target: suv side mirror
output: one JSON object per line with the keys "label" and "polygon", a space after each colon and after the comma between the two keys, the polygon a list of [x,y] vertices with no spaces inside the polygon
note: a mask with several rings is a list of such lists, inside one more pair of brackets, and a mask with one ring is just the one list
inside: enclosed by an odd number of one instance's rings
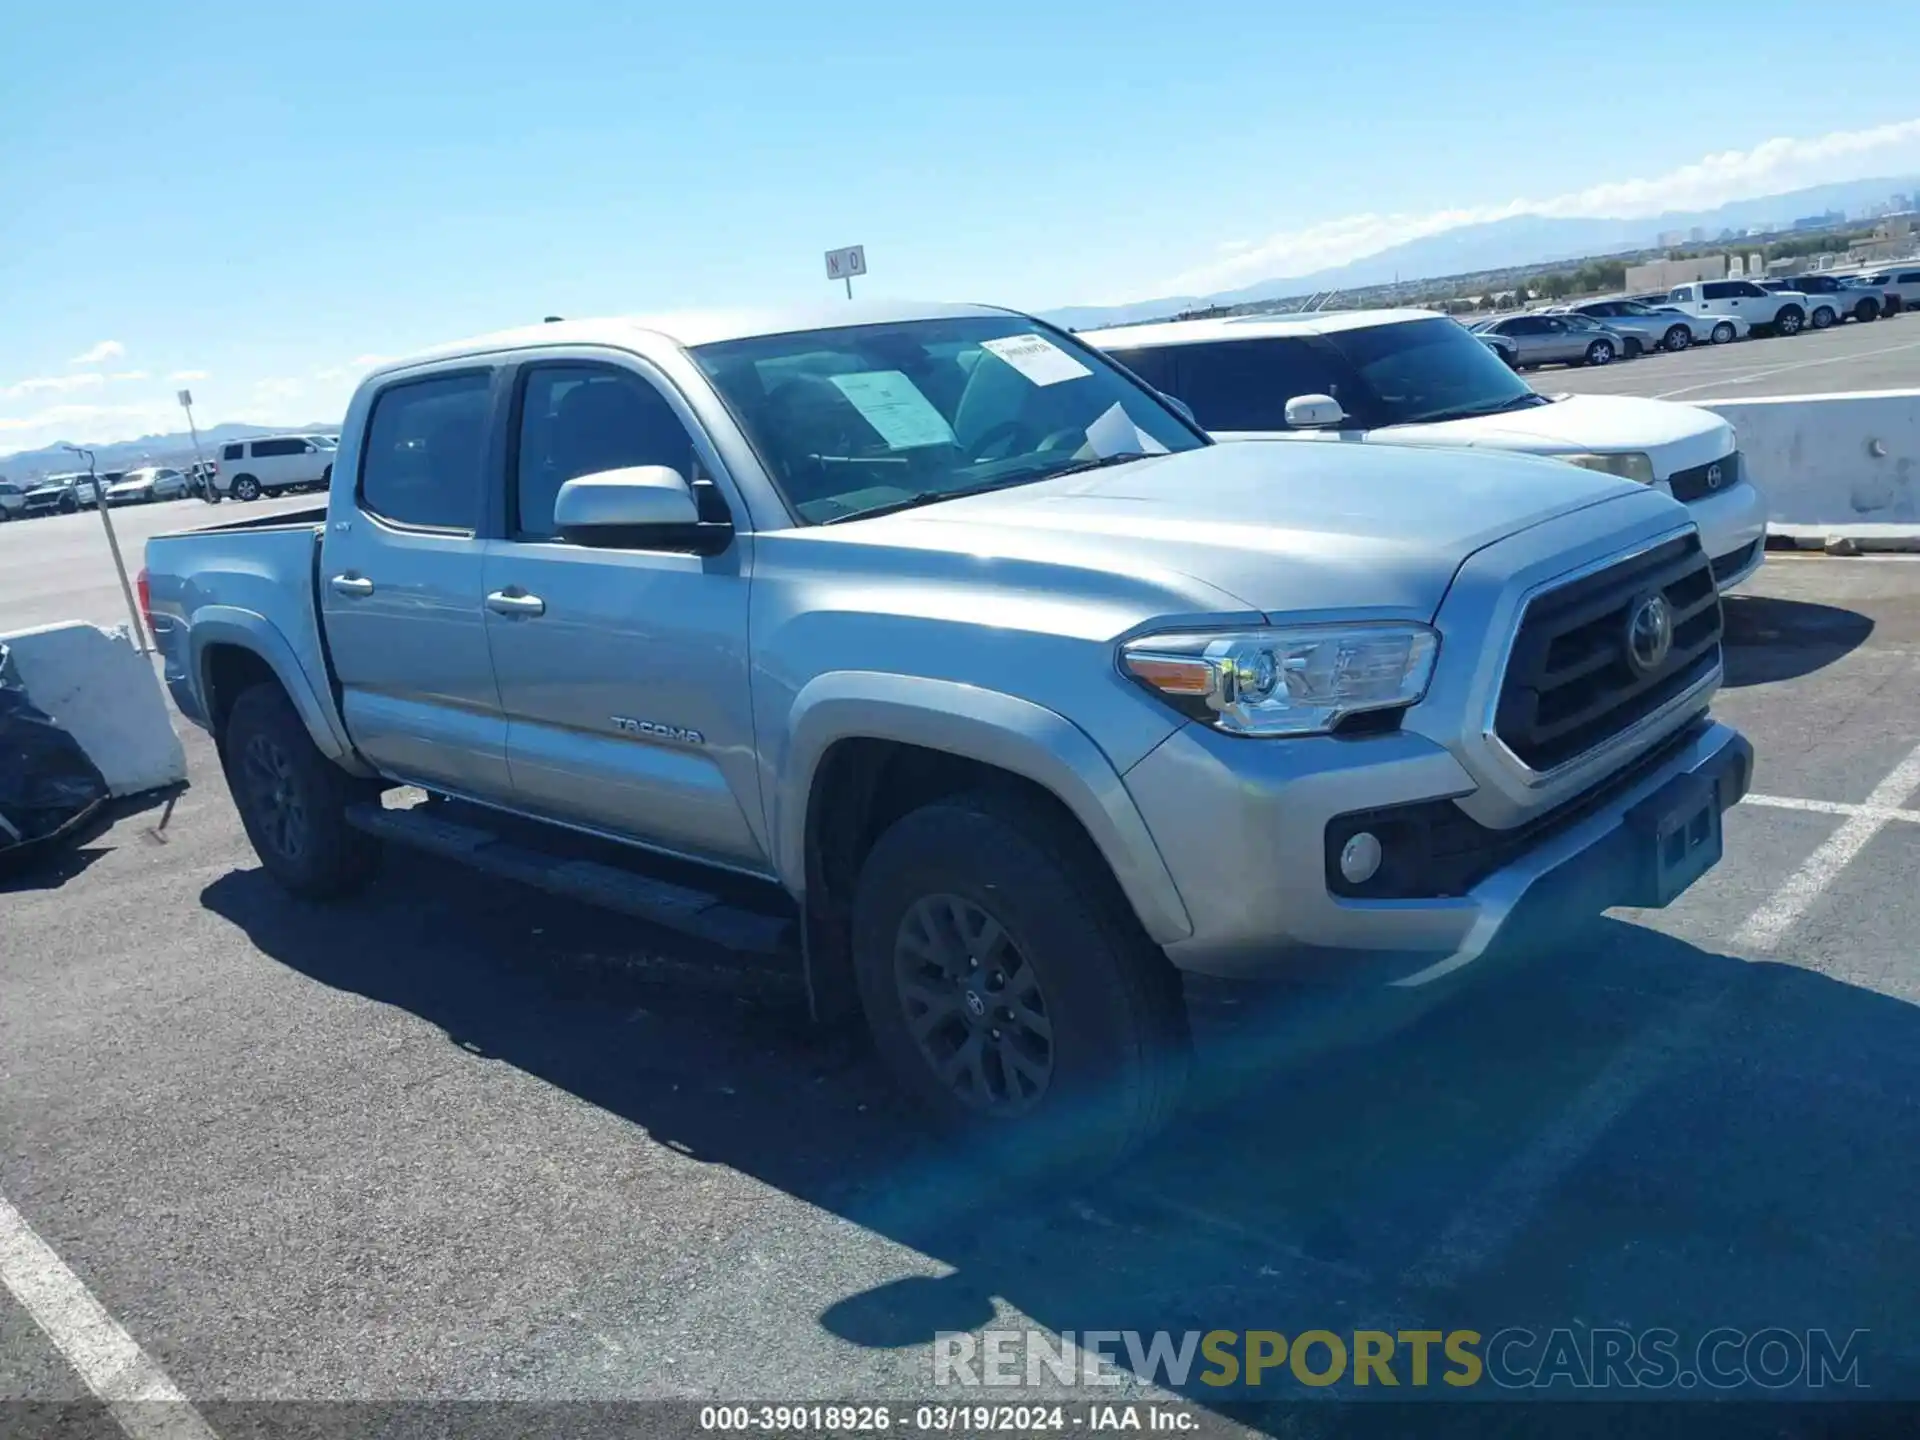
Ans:
{"label": "suv side mirror", "polygon": [[690,484],[682,474],[667,466],[637,466],[592,473],[569,480],[561,486],[555,501],[554,524],[561,537],[576,544],[595,547],[690,551],[701,554],[718,554],[732,542],[732,523],[703,521]]}
{"label": "suv side mirror", "polygon": [[1312,429],[1336,426],[1348,418],[1338,400],[1324,394],[1307,394],[1293,397],[1286,402],[1285,417],[1288,427],[1296,429]]}

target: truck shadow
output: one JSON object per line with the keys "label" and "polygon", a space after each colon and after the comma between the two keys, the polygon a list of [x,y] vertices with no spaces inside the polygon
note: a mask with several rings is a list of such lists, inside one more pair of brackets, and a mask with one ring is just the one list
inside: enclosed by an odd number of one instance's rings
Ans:
{"label": "truck shadow", "polygon": [[1778,597],[1735,594],[1724,598],[1725,634],[1725,685],[1735,688],[1796,678],[1830,666],[1866,642],[1876,629],[1873,617],[1841,607]]}
{"label": "truck shadow", "polygon": [[[927,1140],[857,1043],[808,1029],[792,978],[638,934],[632,923],[487,882],[427,857],[394,854],[388,878],[354,904],[322,909],[290,903],[258,870],[222,876],[201,897],[273,959],[327,985],[406,1010],[440,1027],[452,1044],[499,1059],[645,1129],[658,1143],[736,1170],[952,1267],[944,1278],[906,1278],[834,1296],[763,1323],[815,1327],[866,1352],[898,1351],[898,1373],[930,1392],[929,1341],[989,1323],[1002,1305],[1058,1332],[1356,1329],[1667,1326],[1694,1338],[1719,1325],[1869,1331],[1865,1377],[1877,1398],[1920,1397],[1920,1370],[1894,1346],[1920,1329],[1920,1235],[1909,1201],[1920,1185],[1920,1008],[1804,969],[1719,955],[1626,922],[1603,920],[1580,945],[1538,955],[1444,1002],[1359,1007],[1265,986],[1190,983],[1200,1064],[1197,1100],[1173,1131],[1115,1173],[1008,1187],[964,1147]],[[1304,1394],[1209,1386],[1196,1370],[1175,1388],[1208,1405]]]}

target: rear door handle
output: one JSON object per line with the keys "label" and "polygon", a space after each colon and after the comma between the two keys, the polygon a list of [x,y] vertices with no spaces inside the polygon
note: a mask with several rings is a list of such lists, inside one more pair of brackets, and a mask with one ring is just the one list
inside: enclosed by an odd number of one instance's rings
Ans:
{"label": "rear door handle", "polygon": [[541,597],[505,591],[496,591],[487,595],[486,602],[488,609],[503,615],[532,617],[544,614],[545,604]]}
{"label": "rear door handle", "polygon": [[349,575],[337,575],[330,580],[330,586],[336,594],[352,597],[363,597],[373,595],[375,587],[370,579]]}

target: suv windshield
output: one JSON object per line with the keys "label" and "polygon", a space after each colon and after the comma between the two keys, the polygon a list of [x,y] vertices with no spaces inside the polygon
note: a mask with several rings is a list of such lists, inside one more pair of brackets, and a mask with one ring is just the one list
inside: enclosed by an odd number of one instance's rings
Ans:
{"label": "suv windshield", "polygon": [[1493,351],[1450,319],[1437,318],[1336,332],[1325,337],[1326,343],[1351,365],[1361,385],[1366,412],[1375,426],[1420,423],[1471,417],[1546,403]]}
{"label": "suv windshield", "polygon": [[707,344],[691,350],[797,515],[812,523],[826,523],[1047,478],[1071,470],[1143,455],[1191,450],[1208,443],[1154,396],[1089,349],[1037,331],[1034,322],[1012,315],[925,320],[794,333]]}

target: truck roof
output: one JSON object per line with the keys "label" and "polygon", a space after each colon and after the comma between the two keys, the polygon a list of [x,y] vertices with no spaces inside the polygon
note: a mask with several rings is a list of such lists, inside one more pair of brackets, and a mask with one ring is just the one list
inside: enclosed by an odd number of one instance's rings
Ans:
{"label": "truck roof", "polygon": [[1445,317],[1433,310],[1401,308],[1277,315],[1247,315],[1152,323],[1081,332],[1080,339],[1102,347],[1147,347],[1190,344],[1209,341],[1316,335]]}
{"label": "truck roof", "polygon": [[608,345],[624,348],[664,342],[682,349],[722,341],[821,329],[971,316],[1004,316],[1012,312],[992,306],[880,300],[838,301],[805,306],[764,309],[694,311],[576,320],[559,320],[508,329],[442,345],[405,357],[386,361],[368,373],[375,374],[426,362],[548,345]]}

